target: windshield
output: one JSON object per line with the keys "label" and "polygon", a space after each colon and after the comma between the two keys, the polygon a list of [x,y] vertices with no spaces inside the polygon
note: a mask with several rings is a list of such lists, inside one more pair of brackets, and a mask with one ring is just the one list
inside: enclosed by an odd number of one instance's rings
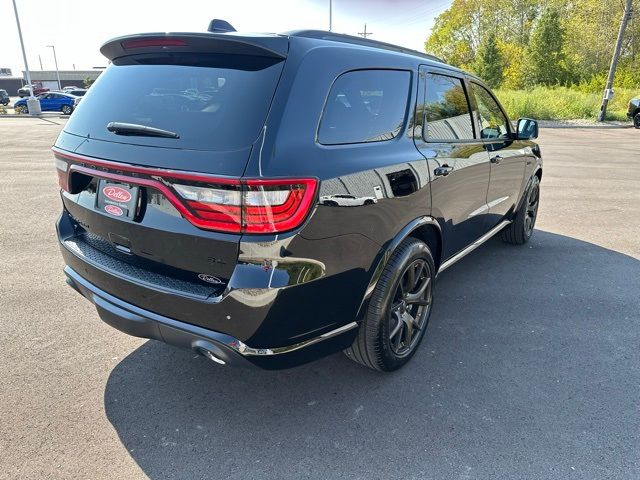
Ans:
{"label": "windshield", "polygon": [[[248,146],[256,140],[264,123],[284,62],[264,57],[200,53],[196,55],[157,54],[139,55],[117,60],[99,78],[86,94],[65,128],[68,133],[97,139],[142,145],[199,150],[232,150]],[[107,130],[107,125],[112,122],[131,123],[176,132],[180,139],[171,139],[158,137],[120,136]]]}

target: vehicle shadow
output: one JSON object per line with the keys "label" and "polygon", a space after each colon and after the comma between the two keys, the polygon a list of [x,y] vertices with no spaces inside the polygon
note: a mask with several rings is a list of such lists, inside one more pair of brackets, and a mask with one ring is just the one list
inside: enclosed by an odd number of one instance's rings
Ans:
{"label": "vehicle shadow", "polygon": [[492,240],[439,277],[433,316],[421,348],[408,366],[393,374],[381,374],[359,367],[340,354],[292,370],[273,372],[219,367],[202,358],[152,340],[123,359],[112,371],[104,392],[106,415],[133,458],[150,479],[179,478],[557,478],[640,478],[640,350],[640,260],[568,237],[537,230],[529,246],[515,247]]}

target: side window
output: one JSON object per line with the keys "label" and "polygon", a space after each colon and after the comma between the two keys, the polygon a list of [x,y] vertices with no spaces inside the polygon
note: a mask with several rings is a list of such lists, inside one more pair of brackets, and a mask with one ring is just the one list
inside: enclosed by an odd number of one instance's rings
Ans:
{"label": "side window", "polygon": [[318,134],[318,143],[330,145],[384,141],[396,137],[402,128],[406,112],[410,83],[410,72],[391,70],[362,70],[348,72],[337,78],[332,87],[321,119]]}
{"label": "side window", "polygon": [[425,141],[449,141],[474,139],[474,134],[468,101],[461,79],[437,74],[427,74],[426,83],[426,94],[424,112],[426,125],[425,134]]}
{"label": "side window", "polygon": [[501,109],[491,94],[482,86],[472,83],[471,88],[475,98],[477,106],[477,113],[481,126],[480,135],[482,139],[501,139],[509,137],[508,121]]}

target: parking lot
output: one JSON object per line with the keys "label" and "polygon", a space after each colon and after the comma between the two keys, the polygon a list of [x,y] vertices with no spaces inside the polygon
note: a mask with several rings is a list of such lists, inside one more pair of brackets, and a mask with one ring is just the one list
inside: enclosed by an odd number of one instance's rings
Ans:
{"label": "parking lot", "polygon": [[640,132],[632,129],[542,129],[540,140],[545,163],[537,231],[527,247],[514,247],[493,239],[439,277],[433,314],[426,338],[411,364],[395,374],[378,374],[360,367],[339,354],[299,368],[278,372],[228,369],[164,344],[128,337],[102,323],[89,303],[65,285],[54,227],[60,204],[50,147],[64,123],[64,119],[0,118],[0,349],[0,478],[92,478],[205,478],[228,479],[264,478],[547,479],[640,479]]}

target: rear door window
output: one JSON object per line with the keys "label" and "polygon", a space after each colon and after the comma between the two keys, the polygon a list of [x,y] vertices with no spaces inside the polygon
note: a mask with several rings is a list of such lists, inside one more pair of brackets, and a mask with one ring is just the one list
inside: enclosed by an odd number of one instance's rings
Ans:
{"label": "rear door window", "polygon": [[426,128],[425,129],[425,141],[442,141],[446,142],[464,140],[474,140],[474,133],[468,100],[461,78],[429,73],[426,77],[426,97],[424,111]]}
{"label": "rear door window", "polygon": [[336,79],[330,91],[320,124],[318,135],[318,143],[328,145],[374,142],[388,140],[397,136],[403,126],[407,107],[411,76],[410,72],[395,70],[372,70],[349,71]]}
{"label": "rear door window", "polygon": [[[208,54],[173,54],[168,53],[130,56],[118,59],[101,75],[84,97],[65,128],[68,133],[103,140],[141,145],[198,150],[213,150],[220,151],[238,149],[250,145],[257,139],[264,123],[284,64],[283,60],[248,55]],[[110,122],[130,123],[152,127],[177,133],[179,138],[116,135],[106,129]]]}

